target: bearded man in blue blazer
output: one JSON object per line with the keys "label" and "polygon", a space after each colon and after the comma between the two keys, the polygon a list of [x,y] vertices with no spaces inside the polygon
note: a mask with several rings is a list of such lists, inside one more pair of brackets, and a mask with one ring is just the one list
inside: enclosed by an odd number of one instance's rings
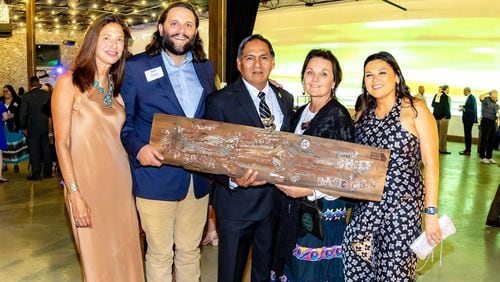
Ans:
{"label": "bearded man in blue blazer", "polygon": [[[194,8],[188,2],[175,2],[163,11],[158,20],[158,28],[145,52],[128,59],[126,63],[124,81],[121,91],[126,107],[126,121],[121,134],[123,144],[130,157],[133,181],[133,189],[142,227],[145,232],[148,245],[146,256],[146,273],[148,281],[200,281],[200,254],[199,245],[206,219],[208,201],[209,181],[205,175],[185,170],[181,167],[162,165],[162,155],[148,143],[154,114],[159,113],[196,118],[201,118],[204,113],[206,96],[215,90],[215,78],[213,66],[206,58],[201,39],[198,33],[199,19]],[[175,265],[175,279],[172,278],[172,264]]]}
{"label": "bearded man in blue blazer", "polygon": [[[275,203],[279,198],[279,192],[274,186],[263,181],[256,181],[259,172],[250,170],[240,178],[231,180],[226,176],[217,176],[213,198],[213,205],[216,213],[219,230],[219,248],[218,281],[241,281],[250,249],[252,250],[252,281],[268,281],[270,277],[271,266],[274,244],[276,213],[277,212]],[[242,77],[218,92],[208,96],[205,117],[212,120],[256,127],[262,127],[284,131],[290,131],[293,102],[293,96],[284,90],[279,89],[268,83],[269,75],[275,64],[275,56],[271,43],[259,34],[246,37],[240,44],[238,52],[237,65]]]}

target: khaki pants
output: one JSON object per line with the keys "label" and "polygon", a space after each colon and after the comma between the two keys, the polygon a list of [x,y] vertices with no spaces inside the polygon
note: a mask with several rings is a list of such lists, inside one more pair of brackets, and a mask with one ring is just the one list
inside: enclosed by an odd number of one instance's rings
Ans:
{"label": "khaki pants", "polygon": [[447,136],[449,121],[449,119],[443,119],[445,118],[438,120],[436,120],[438,129],[439,143],[439,151],[442,152],[446,152],[447,150]]}
{"label": "khaki pants", "polygon": [[208,202],[208,195],[197,200],[194,196],[192,178],[186,199],[178,201],[167,201],[146,199],[137,197],[136,202],[137,208],[139,212],[142,227],[145,232],[148,245],[146,255],[146,271],[147,281],[156,282],[163,282],[172,281],[172,265],[174,262],[175,268],[175,281],[183,282],[196,281],[200,281],[200,251],[199,246],[206,221]]}

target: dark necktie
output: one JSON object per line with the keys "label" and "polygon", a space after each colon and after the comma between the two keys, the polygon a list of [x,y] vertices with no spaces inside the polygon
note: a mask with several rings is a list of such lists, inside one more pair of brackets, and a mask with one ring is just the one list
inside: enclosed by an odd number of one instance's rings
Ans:
{"label": "dark necktie", "polygon": [[260,100],[259,107],[259,115],[265,128],[269,128],[274,126],[274,118],[269,107],[265,101],[265,94],[264,92],[260,92],[259,91],[258,96]]}
{"label": "dark necktie", "polygon": [[258,96],[260,100],[259,107],[259,114],[262,120],[263,119],[267,119],[271,117],[271,112],[269,107],[265,101],[265,94],[264,92],[260,92],[259,91]]}

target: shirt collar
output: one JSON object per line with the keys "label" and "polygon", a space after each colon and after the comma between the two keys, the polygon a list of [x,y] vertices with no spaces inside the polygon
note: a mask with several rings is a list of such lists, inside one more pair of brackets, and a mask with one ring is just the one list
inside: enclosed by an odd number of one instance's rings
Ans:
{"label": "shirt collar", "polygon": [[[161,52],[163,59],[165,63],[172,67],[177,67],[173,61],[167,53],[163,50]],[[182,63],[179,67],[191,63],[193,59],[193,56],[191,51],[188,51]]]}
{"label": "shirt collar", "polygon": [[268,82],[266,82],[266,86],[261,90],[259,90],[248,82],[242,77],[242,79],[247,89],[252,97],[258,97],[258,94],[259,92],[263,92],[267,95],[269,93],[269,89],[270,87]]}

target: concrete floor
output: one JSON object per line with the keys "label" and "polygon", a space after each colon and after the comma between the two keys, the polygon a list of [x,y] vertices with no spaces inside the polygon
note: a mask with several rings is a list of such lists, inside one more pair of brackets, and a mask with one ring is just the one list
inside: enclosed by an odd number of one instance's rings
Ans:
{"label": "concrete floor", "polygon": [[[62,198],[62,190],[58,185],[59,180],[55,178],[32,182],[25,179],[28,173],[24,162],[20,173],[13,173],[11,165],[8,172],[4,173],[9,182],[0,184],[0,281],[81,281],[79,263],[74,247]],[[435,254],[434,262],[429,261],[419,272],[418,281],[500,281],[500,228],[487,227],[484,223],[494,194],[500,182],[500,166],[480,164],[477,156],[461,156],[457,153],[464,148],[462,144],[449,142],[449,149],[454,154],[441,156],[441,178],[439,207],[440,213],[449,215],[456,226],[458,233],[444,241],[442,263],[439,267],[439,251]],[[203,249],[202,260],[202,282],[216,281],[217,247],[208,246]],[[495,151],[495,159],[500,162],[500,152]],[[244,281],[250,281],[247,274]],[[424,264],[420,261],[419,268]]]}

